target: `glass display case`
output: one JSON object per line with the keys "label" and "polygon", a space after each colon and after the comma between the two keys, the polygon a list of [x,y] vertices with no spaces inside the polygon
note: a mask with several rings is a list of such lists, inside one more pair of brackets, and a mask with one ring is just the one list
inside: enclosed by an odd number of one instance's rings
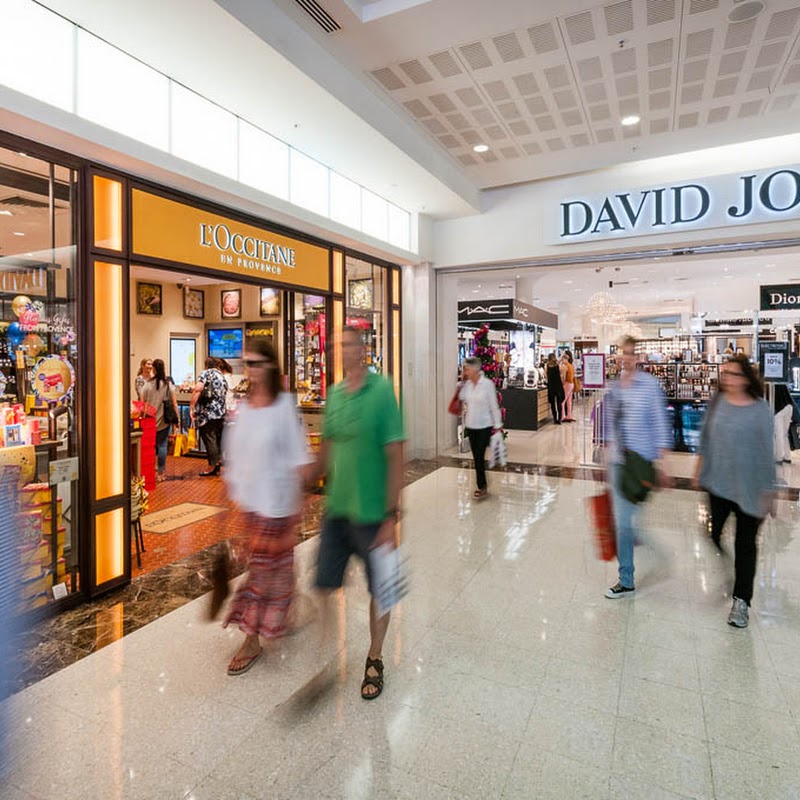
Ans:
{"label": "glass display case", "polygon": [[367,365],[371,372],[386,375],[388,360],[388,341],[386,333],[386,268],[347,255],[346,262],[346,324],[361,330],[365,340]]}

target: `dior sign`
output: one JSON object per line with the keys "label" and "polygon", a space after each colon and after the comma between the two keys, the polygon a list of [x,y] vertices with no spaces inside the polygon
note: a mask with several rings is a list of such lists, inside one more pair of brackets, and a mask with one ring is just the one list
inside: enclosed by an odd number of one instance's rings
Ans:
{"label": "dior sign", "polygon": [[627,190],[599,196],[575,198],[560,202],[559,235],[554,241],[562,243],[680,232],[691,230],[787,220],[800,218],[800,166],[715,177],[634,190]]}

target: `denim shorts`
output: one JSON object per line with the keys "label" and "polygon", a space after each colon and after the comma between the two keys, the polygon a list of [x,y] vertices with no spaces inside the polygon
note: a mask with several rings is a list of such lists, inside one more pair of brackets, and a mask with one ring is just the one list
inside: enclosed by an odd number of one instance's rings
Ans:
{"label": "denim shorts", "polygon": [[368,556],[382,523],[356,524],[345,518],[336,518],[324,517],[318,554],[316,586],[321,589],[333,590],[340,588],[343,584],[344,574],[350,557],[355,554],[364,561],[369,589],[373,594],[373,581]]}

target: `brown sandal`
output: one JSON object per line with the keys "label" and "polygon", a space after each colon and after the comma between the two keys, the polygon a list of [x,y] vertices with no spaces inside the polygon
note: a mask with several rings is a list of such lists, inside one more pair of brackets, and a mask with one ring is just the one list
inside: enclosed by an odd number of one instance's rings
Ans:
{"label": "brown sandal", "polygon": [[[372,700],[380,696],[383,688],[383,678],[384,666],[381,658],[372,659],[367,656],[366,661],[364,678],[361,685],[361,695],[363,700]],[[375,693],[365,694],[364,690],[368,687],[372,687],[376,689]],[[368,674],[369,668],[372,668],[378,673],[375,677]]]}

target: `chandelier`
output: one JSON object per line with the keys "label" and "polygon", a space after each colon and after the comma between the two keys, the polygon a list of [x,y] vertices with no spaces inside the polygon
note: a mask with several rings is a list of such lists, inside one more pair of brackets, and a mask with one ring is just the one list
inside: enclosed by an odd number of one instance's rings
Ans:
{"label": "chandelier", "polygon": [[625,306],[616,302],[608,292],[596,292],[589,299],[585,308],[585,312],[590,318],[593,323],[608,325],[623,325],[626,321],[629,311]]}

